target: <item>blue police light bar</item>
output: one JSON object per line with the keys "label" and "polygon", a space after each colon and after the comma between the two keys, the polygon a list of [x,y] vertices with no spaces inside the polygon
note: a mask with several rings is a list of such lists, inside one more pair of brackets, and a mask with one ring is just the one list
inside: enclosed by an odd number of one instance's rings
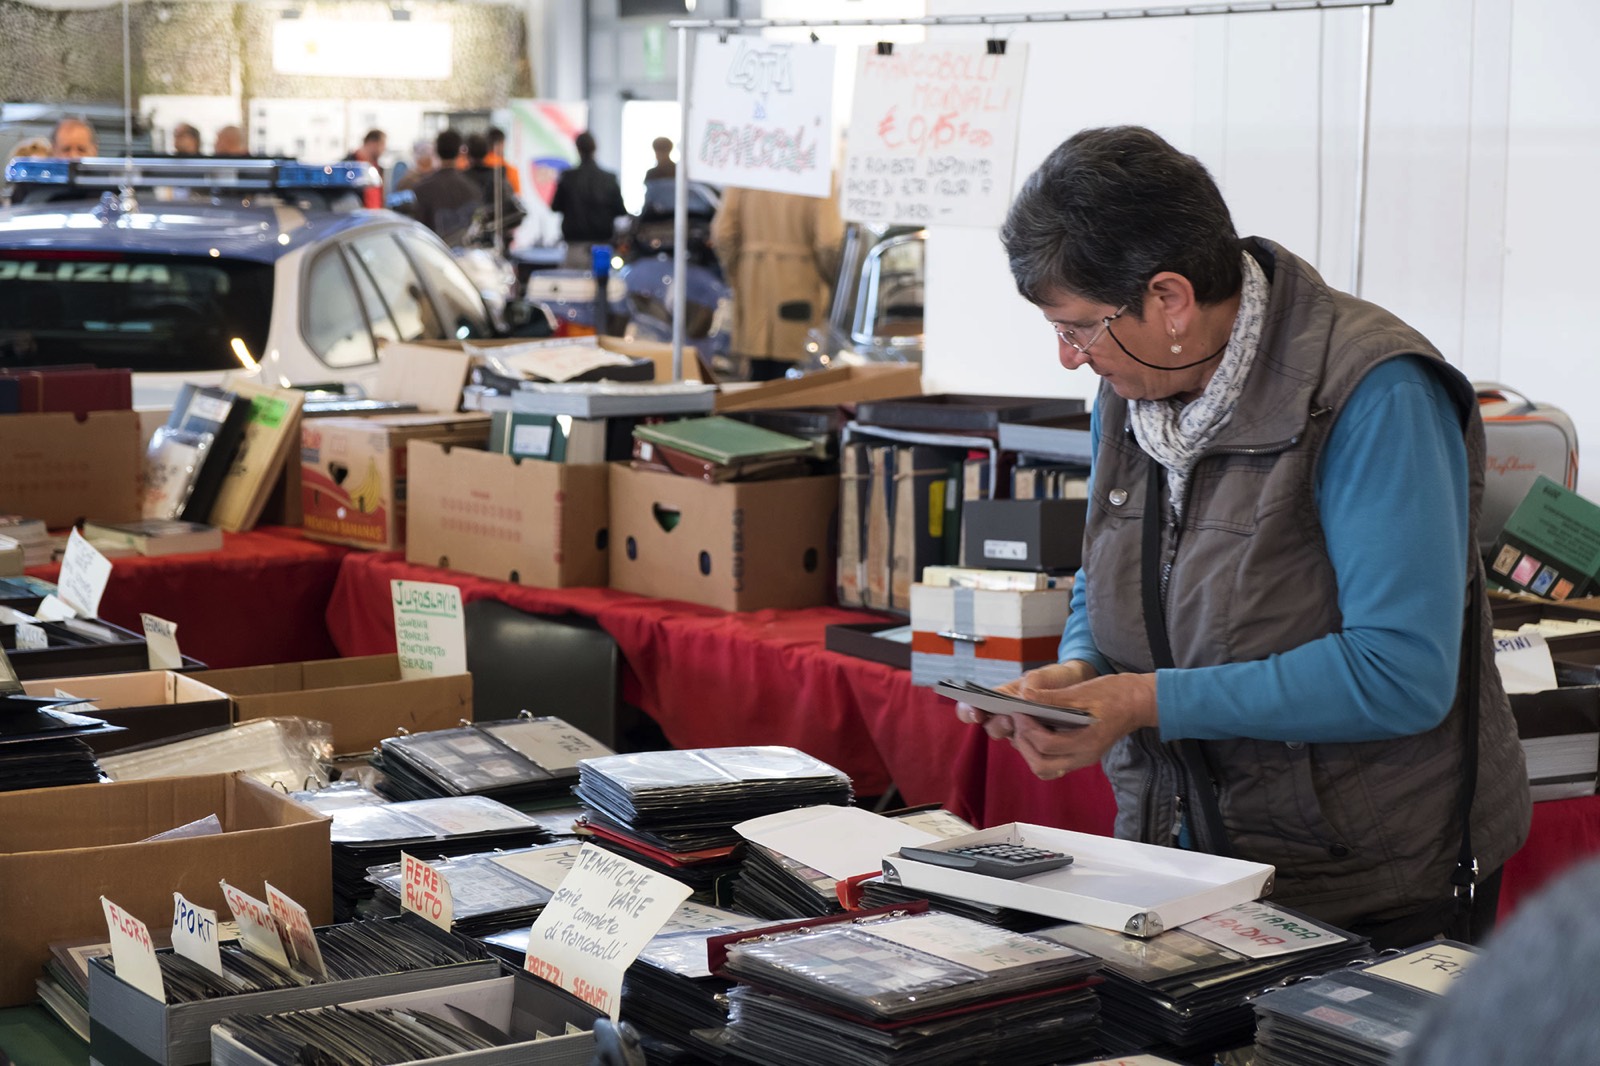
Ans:
{"label": "blue police light bar", "polygon": [[6,180],[14,184],[115,188],[128,184],[138,187],[164,186],[201,188],[353,190],[378,187],[382,183],[377,170],[368,163],[348,162],[318,166],[290,160],[243,158],[236,159],[135,157],[131,159],[91,158],[76,160],[21,158],[10,161],[6,169]]}
{"label": "blue police light bar", "polygon": [[66,185],[70,183],[70,169],[67,161],[24,157],[15,159],[8,163],[5,173],[5,180],[10,183]]}

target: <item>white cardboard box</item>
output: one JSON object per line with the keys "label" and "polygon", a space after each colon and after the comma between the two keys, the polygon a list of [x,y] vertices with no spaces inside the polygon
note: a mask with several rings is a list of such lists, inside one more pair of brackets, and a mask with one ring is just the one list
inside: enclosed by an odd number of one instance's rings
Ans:
{"label": "white cardboard box", "polygon": [[1146,938],[1236,905],[1261,898],[1271,890],[1275,869],[1270,865],[1023,823],[1011,823],[927,845],[935,851],[975,843],[1010,842],[1064,852],[1075,857],[1071,866],[1011,880],[890,856],[883,859],[884,879],[893,884],[1092,925]]}

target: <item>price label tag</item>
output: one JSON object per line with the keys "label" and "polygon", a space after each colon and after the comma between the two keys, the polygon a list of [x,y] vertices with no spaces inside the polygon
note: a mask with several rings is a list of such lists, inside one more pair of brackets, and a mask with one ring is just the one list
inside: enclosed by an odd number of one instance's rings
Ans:
{"label": "price label tag", "polygon": [[272,910],[267,904],[223,881],[221,885],[225,899],[238,926],[240,943],[245,950],[284,969],[288,969],[290,965]]}
{"label": "price label tag", "polygon": [[60,621],[77,617],[77,612],[53,593],[45,595],[36,611],[36,621]]}
{"label": "price label tag", "polygon": [[442,929],[449,931],[453,923],[453,899],[448,881],[428,863],[402,851],[402,909],[417,914]]}
{"label": "price label tag", "polygon": [[219,931],[216,912],[192,903],[180,893],[174,892],[174,910],[171,935],[173,947],[176,953],[197,963],[219,976],[224,976],[219,944]]}
{"label": "price label tag", "polygon": [[147,925],[103,896],[101,900],[108,927],[111,950],[117,977],[160,1002],[166,1002],[164,986],[153,943]]}
{"label": "price label tag", "polygon": [[175,636],[177,624],[147,613],[140,613],[146,640],[148,663],[150,670],[177,670],[183,668],[182,656]]}
{"label": "price label tag", "polygon": [[467,669],[462,601],[459,588],[450,584],[414,582],[396,579],[391,581],[391,587],[398,654],[402,680],[465,673]]}
{"label": "price label tag", "polygon": [[326,980],[328,975],[316,940],[313,926],[305,909],[291,898],[276,889],[269,882],[266,887],[271,915],[276,919],[294,963],[301,971]]}
{"label": "price label tag", "polygon": [[88,542],[75,528],[70,534],[57,581],[59,597],[80,616],[97,617],[101,600],[111,572],[111,562]]}
{"label": "price label tag", "polygon": [[15,645],[18,650],[42,650],[49,647],[48,633],[40,626],[32,623],[20,623],[15,626]]}

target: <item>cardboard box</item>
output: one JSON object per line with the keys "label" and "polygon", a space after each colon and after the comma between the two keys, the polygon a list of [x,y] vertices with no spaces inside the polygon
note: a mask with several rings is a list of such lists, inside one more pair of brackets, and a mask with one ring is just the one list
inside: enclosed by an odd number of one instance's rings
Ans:
{"label": "cardboard box", "polygon": [[368,751],[403,728],[413,733],[448,728],[473,719],[471,674],[401,680],[398,656],[393,654],[215,670],[198,675],[205,683],[232,696],[233,719],[236,723],[270,717],[302,717],[331,724],[336,755]]}
{"label": "cardboard box", "polygon": [[[106,935],[102,894],[155,929],[170,929],[174,890],[197,904],[228,913],[219,883],[220,879],[261,898],[266,880],[302,904],[315,922],[328,923],[332,916],[330,819],[273,790],[235,775],[210,775],[145,781],[73,786],[0,793],[0,911],[10,918],[0,928],[0,1007],[31,1002],[51,942]],[[153,842],[146,838],[213,814],[222,822],[224,833]]]}
{"label": "cardboard box", "polygon": [[408,443],[407,561],[418,564],[443,567],[488,578],[542,587],[605,586],[608,573],[609,471],[604,464],[581,465],[546,462],[423,440]]}
{"label": "cardboard box", "polygon": [[422,412],[445,413],[459,411],[472,360],[464,351],[460,342],[409,342],[387,341],[381,344],[379,365],[372,393],[373,398],[413,403]]}
{"label": "cardboard box", "polygon": [[756,384],[724,384],[716,399],[715,410],[719,413],[754,410],[811,406],[830,406],[918,395],[922,393],[921,366],[916,364],[887,363],[840,367],[813,373],[794,379],[787,378]]}
{"label": "cardboard box", "polygon": [[344,417],[306,420],[302,428],[302,497],[303,523],[307,537],[379,550],[393,550],[404,544],[407,490],[406,447],[410,440],[434,440],[455,444],[484,445],[488,435],[490,417],[483,414],[419,414],[380,415],[368,418]]}
{"label": "cardboard box", "polygon": [[735,611],[824,605],[832,601],[838,479],[835,475],[717,484],[615,464],[611,468],[610,580],[613,588],[653,597],[682,600]]}
{"label": "cardboard box", "polygon": [[974,499],[962,504],[964,567],[1030,571],[1075,569],[1081,564],[1083,536],[1087,513],[1086,499]]}
{"label": "cardboard box", "polygon": [[[16,649],[16,630],[14,626],[0,624],[0,646],[4,646],[19,679],[26,680],[137,672],[147,669],[149,658],[144,636],[100,619],[73,620],[36,623],[45,636],[45,647]],[[183,669],[202,669],[205,664],[184,655]]]}
{"label": "cardboard box", "polygon": [[969,680],[991,687],[1013,680],[1029,670],[1056,662],[1059,642],[1070,608],[1071,588],[1024,591],[939,587],[916,583],[911,590],[911,664],[913,684],[930,685],[947,678]]}
{"label": "cardboard box", "polygon": [[1489,554],[1488,580],[1505,588],[1558,601],[1600,593],[1600,506],[1541,475],[1509,518]]}
{"label": "cardboard box", "polygon": [[149,742],[166,740],[203,730],[227,727],[232,722],[232,704],[229,695],[191,676],[168,671],[145,672],[57,678],[24,682],[23,689],[30,695],[51,696],[61,692],[93,701],[93,709],[67,708],[124,728],[124,732],[84,739],[99,754],[107,754]]}
{"label": "cardboard box", "polygon": [[6,511],[44,520],[52,529],[71,526],[86,518],[117,522],[141,519],[140,490],[142,459],[139,415],[132,411],[98,411],[85,414],[59,413],[13,414],[0,415],[0,498]]}

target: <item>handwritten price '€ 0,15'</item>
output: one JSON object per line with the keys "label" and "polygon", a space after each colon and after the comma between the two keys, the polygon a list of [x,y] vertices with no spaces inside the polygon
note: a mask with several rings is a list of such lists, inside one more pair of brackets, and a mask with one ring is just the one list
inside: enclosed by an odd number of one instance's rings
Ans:
{"label": "handwritten price '\u20ac 0,15'", "polygon": [[957,121],[957,112],[945,112],[936,116],[918,113],[903,121],[897,116],[898,105],[890,107],[878,124],[877,132],[885,147],[897,150],[906,146],[914,147],[919,154],[948,149],[956,145],[987,149],[993,142],[993,135],[989,129],[974,126],[966,121]]}

